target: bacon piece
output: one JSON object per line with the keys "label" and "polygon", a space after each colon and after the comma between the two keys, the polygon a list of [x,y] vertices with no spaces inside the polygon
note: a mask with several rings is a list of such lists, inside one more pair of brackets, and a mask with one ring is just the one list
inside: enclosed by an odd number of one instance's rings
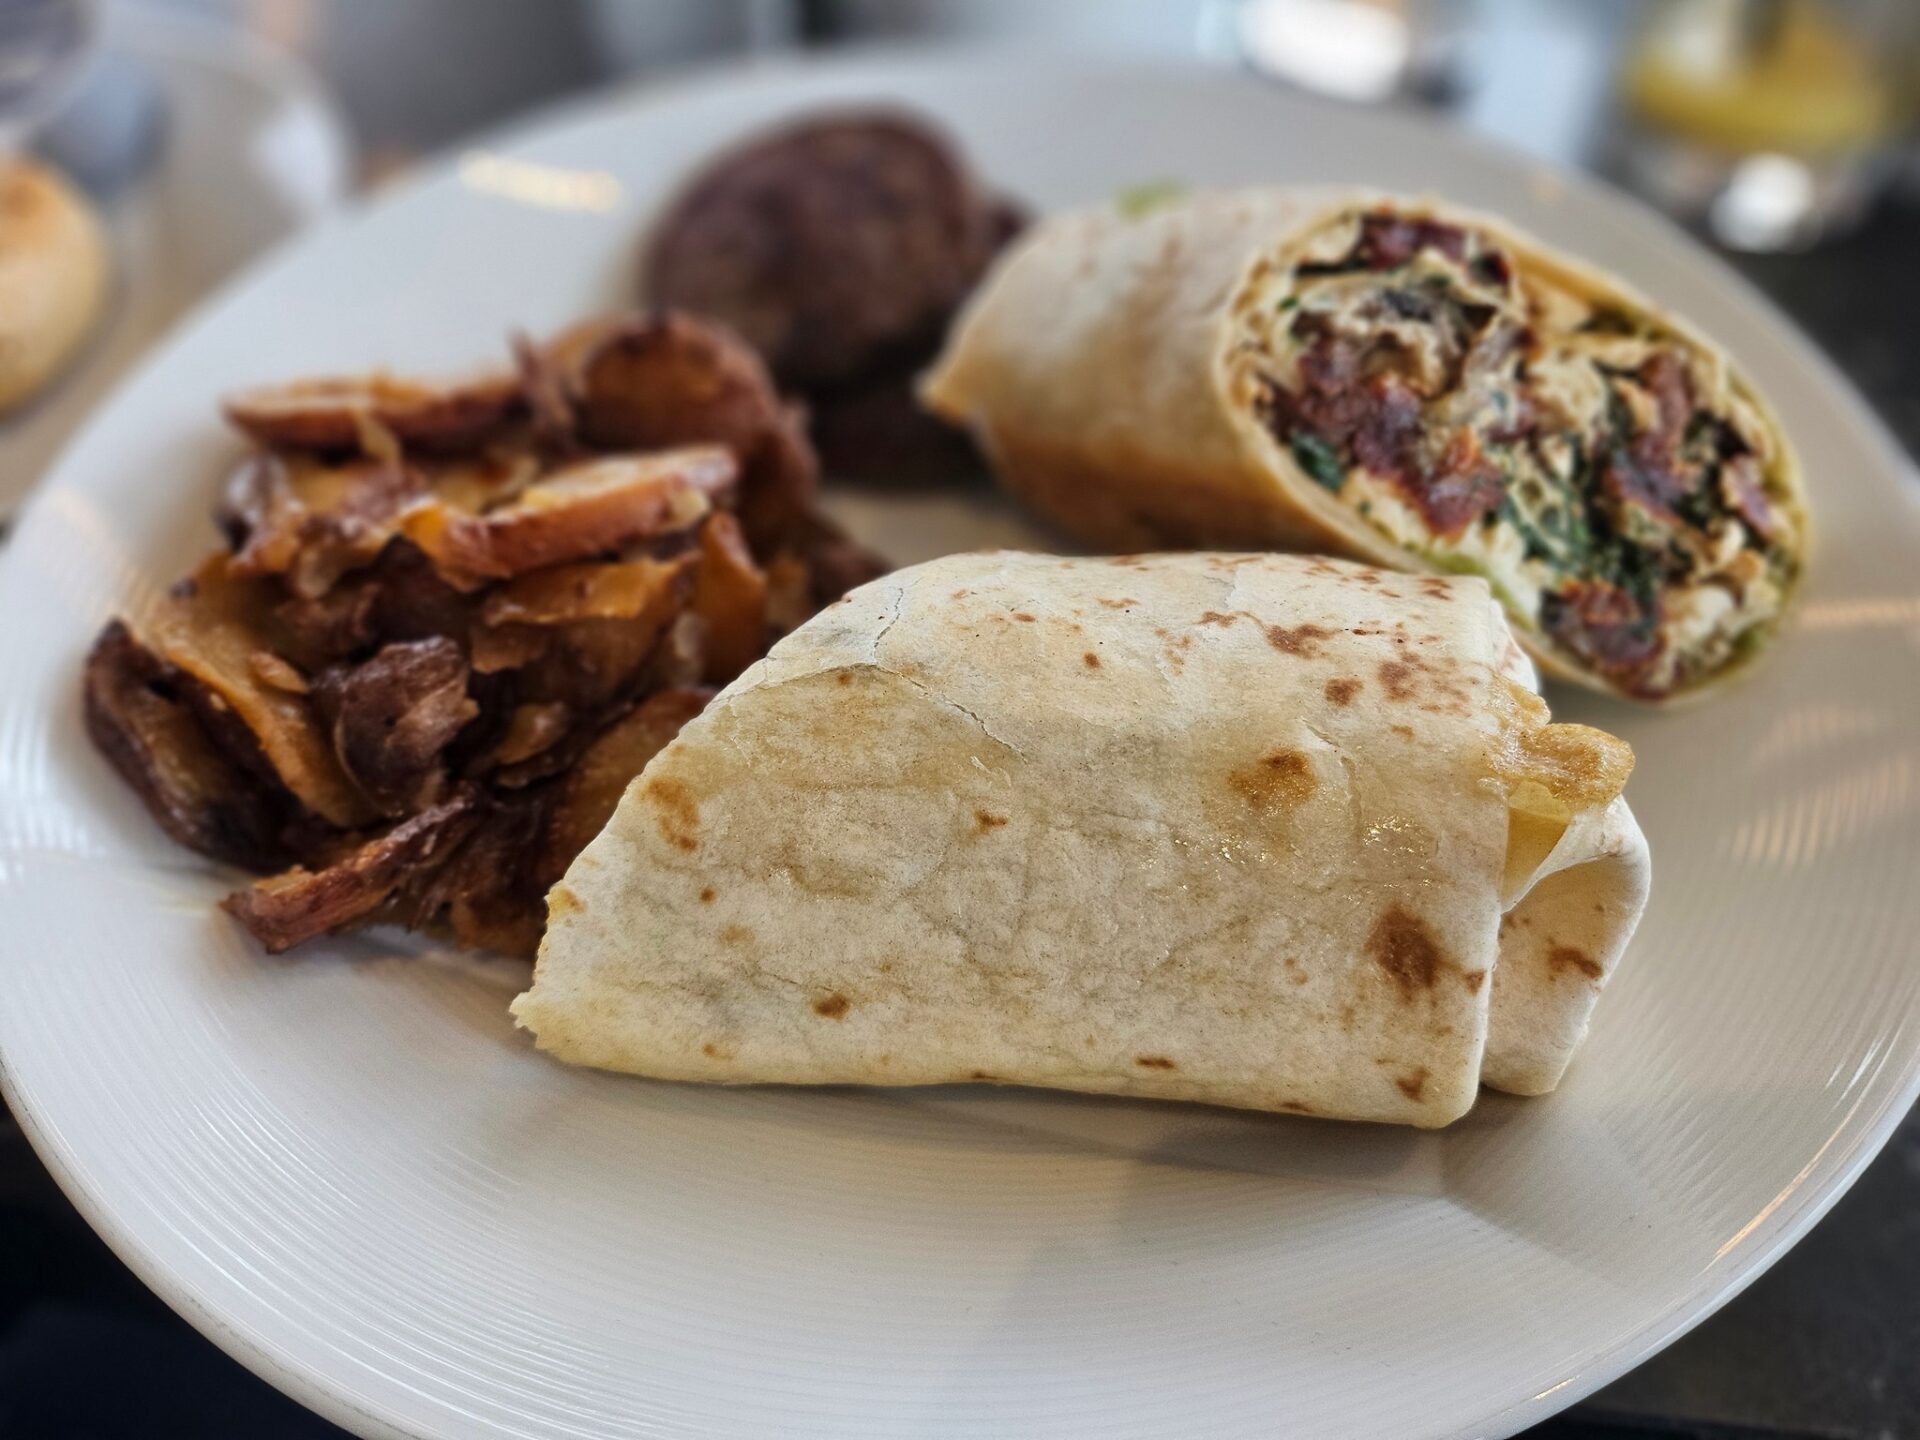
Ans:
{"label": "bacon piece", "polygon": [[1738,455],[1723,463],[1720,476],[1721,499],[1756,535],[1768,541],[1775,537],[1776,520],[1761,479],[1760,463],[1753,455]]}
{"label": "bacon piece", "polygon": [[1363,467],[1394,482],[1421,512],[1430,530],[1437,535],[1457,535],[1468,525],[1500,505],[1506,490],[1501,471],[1484,456],[1470,429],[1456,429],[1436,458],[1429,457],[1420,397],[1390,370],[1367,375],[1360,346],[1346,337],[1324,335],[1315,340],[1300,358],[1301,390],[1294,395],[1273,391],[1274,420],[1284,438],[1303,428],[1338,450],[1344,448]]}
{"label": "bacon piece", "polygon": [[[1361,216],[1359,237],[1354,248],[1338,268],[1360,268],[1372,271],[1392,269],[1409,261],[1419,250],[1431,247],[1457,261],[1464,257],[1466,244],[1465,232],[1459,227],[1436,221],[1398,216],[1388,211],[1374,211]],[[1316,267],[1302,267],[1310,272]]]}
{"label": "bacon piece", "polygon": [[1661,652],[1664,643],[1656,613],[1650,614],[1632,595],[1618,586],[1599,580],[1575,580],[1558,593],[1543,597],[1541,616],[1544,627],[1556,640],[1631,691],[1633,677],[1646,669]]}

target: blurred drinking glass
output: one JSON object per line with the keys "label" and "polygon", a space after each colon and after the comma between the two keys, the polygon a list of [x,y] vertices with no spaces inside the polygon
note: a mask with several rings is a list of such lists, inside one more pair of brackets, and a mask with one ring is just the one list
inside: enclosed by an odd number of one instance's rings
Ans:
{"label": "blurred drinking glass", "polygon": [[0,0],[0,154],[19,148],[35,127],[61,102],[86,60],[96,33],[97,15],[94,0]]}
{"label": "blurred drinking glass", "polygon": [[1351,101],[1446,101],[1454,97],[1461,79],[1460,54],[1466,8],[1461,0],[1237,0],[1228,7],[1229,43],[1247,65],[1262,74],[1320,94]]}
{"label": "blurred drinking glass", "polygon": [[1804,248],[1861,220],[1889,175],[1910,114],[1904,75],[1917,12],[1908,0],[1667,0],[1649,6],[1638,36],[1625,52],[1619,83],[1624,121],[1615,158],[1626,180],[1658,203],[1734,248],[1763,251]]}

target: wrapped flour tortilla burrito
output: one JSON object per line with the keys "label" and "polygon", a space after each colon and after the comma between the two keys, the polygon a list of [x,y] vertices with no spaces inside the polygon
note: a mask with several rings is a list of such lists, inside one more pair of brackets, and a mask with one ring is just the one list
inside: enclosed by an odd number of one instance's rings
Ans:
{"label": "wrapped flour tortilla burrito", "polygon": [[1522,642],[1549,670],[1610,693],[1653,701],[1704,691],[1764,647],[1797,583],[1808,541],[1805,503],[1794,455],[1767,404],[1713,342],[1616,281],[1495,220],[1445,203],[1346,193],[1267,190],[1197,196],[1134,215],[1108,209],[1058,217],[1032,230],[976,294],[922,392],[936,413],[973,428],[1009,489],[1071,534],[1102,549],[1214,546],[1330,549],[1401,569],[1482,574],[1494,585]]}
{"label": "wrapped flour tortilla burrito", "polygon": [[1193,554],[1098,560],[1000,553],[943,558],[867,584],[810,620],[719,695],[631,784],[613,818],[555,888],[534,982],[513,1013],[559,1059],[674,1080],[901,1085],[988,1080],[1438,1127],[1467,1111],[1481,1083],[1530,1095],[1556,1086],[1642,911],[1650,875],[1646,845],[1620,793],[1633,759],[1623,741],[1583,726],[1552,724],[1484,581],[1406,576],[1317,557]]}

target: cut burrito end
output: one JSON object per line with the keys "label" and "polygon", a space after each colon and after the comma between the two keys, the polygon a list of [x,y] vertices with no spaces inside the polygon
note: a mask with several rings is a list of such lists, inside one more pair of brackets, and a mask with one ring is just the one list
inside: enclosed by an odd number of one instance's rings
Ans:
{"label": "cut burrito end", "polygon": [[974,430],[1005,486],[1063,530],[1095,548],[1327,548],[1399,569],[1478,574],[1494,587],[1524,643],[1549,671],[1616,695],[1655,702],[1702,692],[1763,648],[1797,585],[1809,533],[1800,475],[1782,428],[1759,395],[1711,341],[1617,282],[1492,219],[1439,202],[1270,189],[1201,194],[1133,216],[1111,208],[1055,217],[1029,233],[971,302],[921,390],[933,410]]}
{"label": "cut burrito end", "polygon": [[556,1058],[665,1079],[741,1083],[910,1085],[978,1081],[1042,1086],[1433,1127],[1465,1114],[1484,1082],[1532,1094],[1557,1084],[1645,900],[1645,844],[1621,796],[1632,753],[1610,734],[1551,721],[1485,583],[1470,577],[1411,577],[1313,556],[1182,554],[1096,560],[990,553],[930,561],[858,589],[783,640],[653,759],[555,890],[533,985],[513,1013]]}
{"label": "cut burrito end", "polygon": [[1340,207],[1251,269],[1233,303],[1234,344],[1227,361],[1232,392],[1291,465],[1376,535],[1434,568],[1482,574],[1550,661],[1632,698],[1663,700],[1737,664],[1777,622],[1797,575],[1803,521],[1791,456],[1760,402],[1714,349],[1671,320],[1575,269],[1523,251],[1501,228],[1455,212],[1378,201]]}

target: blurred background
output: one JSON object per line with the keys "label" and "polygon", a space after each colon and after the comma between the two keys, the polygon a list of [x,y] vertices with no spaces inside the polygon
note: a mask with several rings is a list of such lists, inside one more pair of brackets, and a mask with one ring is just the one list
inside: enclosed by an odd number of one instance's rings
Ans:
{"label": "blurred background", "polygon": [[[45,175],[103,237],[105,315],[39,383],[10,384],[8,305],[27,293],[0,203],[0,517],[122,372],[212,285],[357,195],[401,182],[418,162],[540,109],[611,87],[646,86],[690,66],[767,62],[795,51],[874,43],[1013,43],[1179,55],[1247,70],[1343,104],[1406,107],[1632,189],[1718,249],[1827,349],[1914,454],[1920,451],[1920,284],[1920,4],[1905,0],[863,0],[0,0],[0,202],[11,174]],[[1920,1434],[1920,1122],[1913,1119],[1810,1239],[1699,1331],[1537,1433],[1543,1440],[1625,1436],[1884,1440]],[[0,1438],[338,1435],[245,1374],[156,1301],[90,1236],[0,1111]]]}

